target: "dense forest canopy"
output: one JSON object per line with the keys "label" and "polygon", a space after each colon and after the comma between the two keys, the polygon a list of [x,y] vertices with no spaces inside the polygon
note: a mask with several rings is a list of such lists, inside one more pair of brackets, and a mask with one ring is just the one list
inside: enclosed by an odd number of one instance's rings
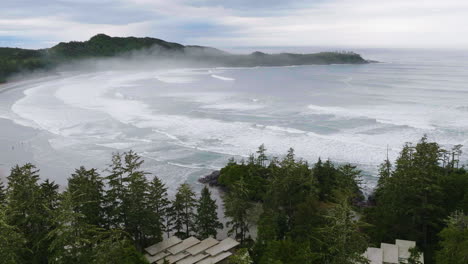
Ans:
{"label": "dense forest canopy", "polygon": [[62,42],[51,48],[38,50],[28,50],[16,48],[0,48],[0,83],[4,82],[15,73],[28,72],[36,70],[48,70],[58,65],[82,59],[101,58],[107,58],[117,56],[123,56],[128,58],[135,52],[145,52],[149,56],[145,59],[154,60],[162,58],[181,59],[196,63],[201,63],[205,66],[275,66],[321,64],[368,63],[359,55],[354,53],[334,52],[325,52],[314,54],[292,54],[288,53],[276,54],[267,54],[258,52],[247,55],[233,55],[214,48],[189,45],[185,46],[177,43],[167,42],[158,38],[112,37],[103,34],[99,34],[86,41],[82,42],[74,41],[66,43]]}
{"label": "dense forest canopy", "polygon": [[[147,263],[141,252],[146,247],[174,234],[183,239],[193,235],[200,239],[217,236],[219,231],[225,227],[228,234],[241,242],[240,250],[228,261],[232,263],[288,264],[309,263],[351,264],[368,263],[362,254],[368,246],[379,246],[381,242],[392,242],[396,239],[415,240],[418,247],[412,250],[415,256],[424,251],[425,263],[450,264],[466,264],[468,259],[468,172],[461,166],[459,145],[447,151],[425,137],[416,144],[405,144],[396,162],[385,160],[380,167],[380,179],[376,190],[367,201],[360,190],[361,174],[357,167],[349,164],[337,165],[328,160],[311,164],[296,157],[292,148],[282,159],[268,156],[264,145],[246,160],[230,160],[218,175],[215,184],[221,187],[223,192],[225,222],[217,218],[218,207],[208,188],[204,187],[199,196],[187,183],[180,184],[174,198],[168,197],[167,188],[161,179],[142,170],[143,159],[133,151],[113,155],[109,167],[101,174],[96,169],[78,168],[68,179],[68,185],[62,193],[54,182],[40,179],[38,170],[31,164],[13,167],[5,185],[0,183],[0,259],[5,263]],[[414,258],[408,263],[418,263]]]}

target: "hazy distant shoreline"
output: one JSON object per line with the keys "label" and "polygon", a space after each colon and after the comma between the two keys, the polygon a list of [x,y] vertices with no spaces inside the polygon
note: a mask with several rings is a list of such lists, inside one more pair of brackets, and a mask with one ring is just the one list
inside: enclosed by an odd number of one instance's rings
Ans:
{"label": "hazy distant shoreline", "polygon": [[128,60],[136,59],[148,62],[156,62],[161,60],[182,62],[202,66],[216,67],[218,66],[239,67],[273,66],[306,65],[347,64],[363,64],[373,62],[364,59],[358,54],[351,52],[322,52],[310,54],[297,54],[291,53],[269,54],[257,51],[250,54],[232,54],[210,47],[187,45],[183,45],[153,38],[141,38],[129,37],[125,38],[111,37],[103,34],[99,34],[84,42],[76,42],[62,43],[47,49],[33,50],[14,48],[0,48],[0,83],[5,82],[12,76],[20,73],[51,70],[68,63],[75,63],[85,59],[122,58]]}

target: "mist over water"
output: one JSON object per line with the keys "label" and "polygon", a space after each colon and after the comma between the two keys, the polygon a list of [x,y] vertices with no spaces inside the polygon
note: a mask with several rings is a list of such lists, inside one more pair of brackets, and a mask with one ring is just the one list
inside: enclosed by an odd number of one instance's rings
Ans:
{"label": "mist over water", "polygon": [[[243,158],[254,152],[260,144],[265,144],[269,154],[281,157],[292,146],[298,156],[314,163],[319,157],[340,163],[351,162],[364,171],[367,186],[372,187],[376,181],[375,174],[378,164],[384,160],[388,152],[390,158],[395,160],[404,142],[419,140],[423,134],[449,148],[456,144],[464,144],[463,164],[468,158],[468,52],[363,50],[359,52],[367,59],[375,59],[383,62],[378,64],[240,68],[190,68],[181,66],[164,69],[163,65],[118,68],[102,66],[95,70],[64,70],[53,76],[0,86],[0,117],[14,121],[16,125],[3,122],[2,126],[16,127],[0,131],[1,138],[13,146],[5,146],[2,151],[6,157],[29,153],[35,164],[50,178],[63,185],[72,171],[81,165],[103,169],[110,160],[111,153],[133,149],[144,157],[146,169],[164,179],[172,190],[183,181],[195,182],[197,178],[223,166],[230,157]],[[15,159],[4,159],[0,166],[4,172],[15,164]],[[30,134],[19,138],[16,132],[25,130]]]}

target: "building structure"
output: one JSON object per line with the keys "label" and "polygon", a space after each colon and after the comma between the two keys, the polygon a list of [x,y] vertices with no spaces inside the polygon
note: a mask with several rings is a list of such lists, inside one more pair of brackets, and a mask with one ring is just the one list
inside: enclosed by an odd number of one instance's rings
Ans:
{"label": "building structure", "polygon": [[167,263],[172,264],[210,264],[223,263],[227,258],[233,254],[233,251],[240,243],[230,237],[220,241],[210,237],[201,241],[194,237],[190,237],[184,240],[182,240],[175,236],[169,238],[145,249],[146,252],[145,257],[150,263],[163,264]]}
{"label": "building structure", "polygon": [[[410,249],[416,247],[416,242],[412,241],[396,239],[395,244],[381,243],[380,248],[369,247],[363,255],[370,260],[370,264],[393,264],[406,263],[411,254]],[[424,263],[424,257],[422,253],[419,260],[422,263]]]}

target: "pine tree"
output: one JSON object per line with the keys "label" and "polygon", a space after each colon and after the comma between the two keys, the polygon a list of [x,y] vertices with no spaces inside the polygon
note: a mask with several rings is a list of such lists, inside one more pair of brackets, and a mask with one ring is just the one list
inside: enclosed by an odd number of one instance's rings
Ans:
{"label": "pine tree", "polygon": [[190,236],[194,230],[195,213],[196,203],[195,193],[194,193],[189,185],[185,183],[180,185],[178,189],[170,210],[170,214],[172,225],[172,230],[175,231],[175,235],[179,237],[184,239]]}
{"label": "pine tree", "polygon": [[459,211],[453,213],[446,222],[447,226],[438,234],[441,239],[439,244],[440,248],[436,256],[436,264],[463,264],[468,263],[468,215],[465,215],[463,212]]}
{"label": "pine tree", "polygon": [[197,213],[195,223],[197,234],[198,239],[205,239],[211,236],[212,237],[216,238],[217,234],[217,229],[223,229],[223,224],[219,222],[217,215],[217,208],[216,201],[211,198],[211,194],[208,188],[205,186],[202,190],[200,199],[199,199],[197,207]]}
{"label": "pine tree", "polygon": [[10,174],[7,178],[8,179],[7,198],[8,203],[5,211],[6,219],[6,223],[16,228],[26,240],[29,254],[22,256],[31,263],[42,263],[46,261],[46,252],[43,252],[41,243],[45,238],[45,232],[47,231],[42,224],[46,223],[50,223],[50,219],[47,219],[48,215],[45,210],[48,206],[42,198],[42,191],[38,182],[39,178],[38,171],[33,164],[27,164],[21,167],[17,166],[13,167]]}
{"label": "pine tree", "polygon": [[[137,170],[139,166],[129,170],[127,193],[124,200],[125,216],[126,222],[125,229],[132,237],[138,250],[140,250],[144,247],[149,245],[149,239],[154,235],[158,236],[161,234],[151,234],[151,231],[146,228],[158,220],[152,213],[149,205],[148,194],[148,183],[144,172]],[[138,164],[139,157],[134,157],[129,163],[128,169],[131,165]]]}
{"label": "pine tree", "polygon": [[107,263],[118,264],[147,264],[147,261],[142,255],[135,247],[132,242],[122,231],[116,230],[111,230],[106,232],[101,232],[100,236],[100,240],[98,244],[93,248],[92,256],[92,260],[86,263],[97,264]]}
{"label": "pine tree", "polygon": [[149,186],[148,195],[150,211],[153,214],[154,222],[150,223],[149,229],[150,228],[153,235],[152,239],[152,243],[158,242],[162,240],[162,232],[170,232],[170,227],[168,224],[168,213],[170,202],[167,196],[167,189],[162,181],[158,177],[154,176]]}
{"label": "pine tree", "polygon": [[125,170],[124,166],[122,162],[122,156],[119,152],[112,155],[112,161],[107,170],[110,174],[106,178],[108,187],[105,196],[106,225],[111,228],[124,228],[127,222],[126,218],[126,214],[124,206],[124,200],[127,193],[127,184],[128,180],[125,174]]}
{"label": "pine tree", "polygon": [[358,224],[353,218],[353,214],[346,198],[329,210],[328,214],[326,216],[327,224],[322,230],[321,242],[322,246],[321,253],[322,254],[321,263],[336,264],[345,264],[368,263],[366,259],[362,256],[367,247],[367,237],[359,231]]}
{"label": "pine tree", "polygon": [[[388,177],[380,182],[375,192],[375,207],[367,210],[366,221],[373,225],[370,232],[374,242],[389,241],[399,238],[414,240],[426,252],[425,256],[431,260],[431,251],[437,240],[437,234],[443,226],[443,220],[448,212],[445,203],[450,194],[443,194],[443,183],[447,183],[452,179],[446,175],[446,170],[439,165],[444,152],[436,142],[429,142],[425,135],[415,146],[409,143],[405,144],[396,162],[394,170],[390,172],[388,162],[383,166],[382,175]],[[453,197],[464,197],[462,192]],[[464,185],[461,180],[460,187]]]}
{"label": "pine tree", "polygon": [[62,264],[75,263],[89,263],[92,258],[92,248],[97,244],[99,230],[94,226],[87,223],[86,216],[80,213],[75,211],[75,207],[71,192],[65,192],[63,196],[63,200],[56,214],[55,222],[57,223],[57,227],[48,234],[48,238],[51,242],[49,249],[49,262],[52,263]]}
{"label": "pine tree", "polygon": [[338,171],[337,175],[338,177],[337,182],[338,184],[337,189],[339,190],[334,190],[334,192],[345,193],[351,198],[353,202],[359,202],[364,200],[364,196],[360,189],[360,185],[362,181],[361,178],[361,171],[357,169],[357,167],[353,165],[349,164],[345,164],[338,167]]}
{"label": "pine tree", "polygon": [[76,170],[68,180],[68,185],[67,192],[70,193],[73,206],[75,212],[83,215],[87,224],[98,226],[104,226],[104,212],[103,205],[104,199],[103,182],[98,172],[94,169],[87,170],[85,167],[81,167]]}
{"label": "pine tree", "polygon": [[329,159],[324,164],[320,158],[315,165],[313,171],[313,176],[317,179],[319,186],[319,197],[321,201],[334,201],[334,196],[333,192],[340,184],[338,178],[338,172]]}
{"label": "pine tree", "polygon": [[258,149],[257,152],[258,155],[256,160],[258,165],[263,166],[265,166],[268,159],[268,157],[266,155],[266,149],[263,143]]}
{"label": "pine tree", "polygon": [[41,231],[39,231],[38,236],[43,238],[34,245],[33,249],[36,253],[36,257],[42,256],[42,260],[41,262],[46,261],[48,257],[47,252],[51,242],[47,237],[48,233],[55,229],[57,224],[54,218],[54,216],[59,205],[60,193],[59,195],[58,190],[59,186],[52,181],[52,182],[47,179],[42,183],[40,185],[40,202],[43,208],[40,212],[40,218],[36,219],[38,225],[42,227]]}
{"label": "pine tree", "polygon": [[25,245],[26,241],[22,235],[15,227],[10,225],[6,223],[3,208],[0,207],[0,257],[1,263],[9,264],[26,263],[26,259],[24,259],[25,254],[27,250]]}
{"label": "pine tree", "polygon": [[0,179],[0,207],[5,206],[6,204],[6,189],[2,181]]}
{"label": "pine tree", "polygon": [[252,264],[253,262],[252,258],[250,256],[248,249],[244,248],[237,250],[236,254],[232,255],[229,259],[229,263],[232,264]]}
{"label": "pine tree", "polygon": [[249,191],[242,177],[238,182],[234,184],[233,188],[230,192],[225,195],[224,200],[225,212],[225,216],[230,218],[226,225],[230,228],[228,232],[230,235],[235,233],[235,237],[242,243],[246,241],[249,230],[250,225],[249,220],[249,211],[253,206],[249,198]]}

